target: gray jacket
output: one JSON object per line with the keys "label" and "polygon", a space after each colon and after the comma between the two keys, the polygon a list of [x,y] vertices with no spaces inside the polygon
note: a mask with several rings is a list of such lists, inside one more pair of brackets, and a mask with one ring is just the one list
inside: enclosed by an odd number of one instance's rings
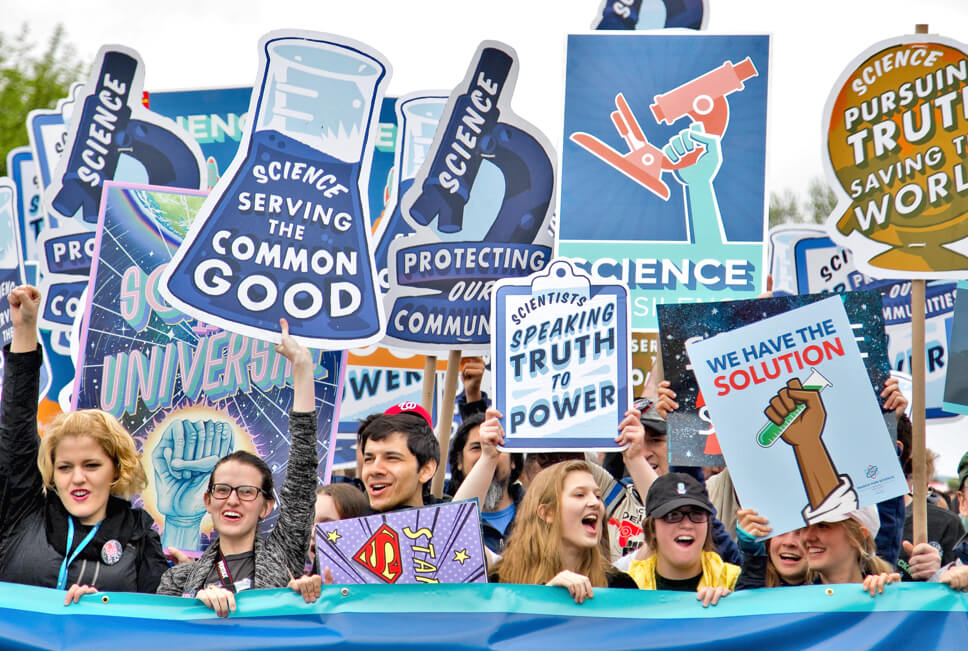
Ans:
{"label": "gray jacket", "polygon": [[[271,533],[263,539],[257,535],[254,544],[255,574],[252,588],[284,588],[293,576],[302,576],[315,512],[315,492],[317,484],[317,426],[315,413],[289,412],[289,431],[291,439],[287,473],[280,495],[280,514]],[[162,576],[157,594],[194,597],[199,590],[205,587],[206,579],[219,559],[219,543],[217,538],[196,562],[172,567]]]}

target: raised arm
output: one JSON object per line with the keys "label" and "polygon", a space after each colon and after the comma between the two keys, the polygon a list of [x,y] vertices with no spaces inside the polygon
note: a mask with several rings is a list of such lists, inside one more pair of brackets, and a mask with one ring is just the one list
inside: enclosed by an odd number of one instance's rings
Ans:
{"label": "raised arm", "polygon": [[280,546],[286,556],[286,563],[292,574],[302,575],[306,552],[313,523],[318,460],[317,447],[317,425],[313,371],[314,363],[313,356],[308,349],[289,335],[288,324],[283,318],[280,322],[282,330],[282,342],[275,347],[276,352],[283,355],[291,362],[294,395],[293,406],[289,416],[290,449],[286,477],[280,495],[280,514],[270,538],[273,543]]}
{"label": "raised arm", "polygon": [[453,497],[455,501],[464,499],[477,498],[479,506],[483,507],[486,494],[495,474],[500,453],[497,447],[504,444],[504,431],[499,420],[502,416],[500,412],[493,408],[487,408],[485,421],[480,425],[479,431],[481,450],[481,456],[467,475]]}
{"label": "raised arm", "polygon": [[622,452],[625,466],[639,495],[644,498],[658,474],[646,460],[644,447],[645,429],[641,422],[641,412],[634,408],[628,410],[619,426],[619,434],[615,441],[619,444],[628,446]]}
{"label": "raised arm", "polygon": [[41,500],[43,495],[43,483],[37,464],[39,441],[37,430],[37,411],[39,396],[39,384],[42,356],[37,337],[37,316],[40,303],[40,293],[32,286],[19,286],[8,295],[13,326],[13,338],[8,349],[3,351],[5,359],[0,412],[0,478],[3,488],[0,492],[0,530],[4,531],[18,521],[26,511]]}

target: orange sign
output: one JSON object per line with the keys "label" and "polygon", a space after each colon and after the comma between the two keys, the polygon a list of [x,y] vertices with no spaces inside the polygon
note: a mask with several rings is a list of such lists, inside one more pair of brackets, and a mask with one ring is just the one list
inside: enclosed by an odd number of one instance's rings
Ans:
{"label": "orange sign", "polygon": [[857,57],[841,75],[826,103],[824,122],[828,156],[824,157],[827,177],[840,199],[827,225],[833,240],[852,249],[858,270],[873,277],[936,279],[963,276],[968,267],[968,174],[965,163],[968,158],[968,46],[946,38],[926,35],[912,35],[879,42]]}

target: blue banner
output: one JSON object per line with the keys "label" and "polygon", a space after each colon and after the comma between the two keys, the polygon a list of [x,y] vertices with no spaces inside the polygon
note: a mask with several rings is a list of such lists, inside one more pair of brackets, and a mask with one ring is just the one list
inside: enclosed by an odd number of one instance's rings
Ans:
{"label": "blue banner", "polygon": [[436,649],[525,648],[562,649],[705,649],[747,651],[751,648],[788,649],[963,649],[968,635],[968,596],[937,584],[893,584],[874,600],[857,585],[807,586],[739,592],[725,597],[716,607],[702,608],[692,593],[595,588],[594,598],[578,606],[563,588],[510,585],[410,585],[324,586],[319,600],[309,605],[290,590],[249,590],[237,596],[237,611],[224,621],[195,599],[117,593],[89,594],[70,607],[63,606],[64,591],[0,583],[0,647],[7,649],[236,649],[403,648]]}

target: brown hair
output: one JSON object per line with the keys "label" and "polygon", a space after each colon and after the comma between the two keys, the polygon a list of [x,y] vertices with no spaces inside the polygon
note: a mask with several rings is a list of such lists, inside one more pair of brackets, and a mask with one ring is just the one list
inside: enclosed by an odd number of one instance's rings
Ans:
{"label": "brown hair", "polygon": [[369,506],[367,498],[359,489],[348,483],[331,483],[317,488],[316,496],[325,495],[331,497],[341,519],[355,518],[366,514]]}
{"label": "brown hair", "polygon": [[[517,511],[514,530],[510,536],[502,561],[496,569],[501,583],[544,585],[564,569],[561,558],[561,498],[566,478],[571,472],[585,472],[594,477],[590,466],[586,462],[574,460],[555,464],[543,470],[534,477]],[[606,523],[602,521],[603,534],[598,546],[582,550],[580,563],[577,572],[588,577],[594,587],[603,587],[607,585],[606,572],[608,565],[608,545]],[[540,510],[554,514],[549,523],[538,514]]]}
{"label": "brown hair", "polygon": [[90,436],[97,442],[114,464],[116,477],[111,486],[111,494],[128,497],[141,491],[147,484],[147,479],[132,437],[110,413],[97,409],[89,409],[60,414],[46,429],[39,448],[38,457],[38,466],[45,485],[50,491],[56,489],[53,480],[56,450],[61,441],[68,437]]}

